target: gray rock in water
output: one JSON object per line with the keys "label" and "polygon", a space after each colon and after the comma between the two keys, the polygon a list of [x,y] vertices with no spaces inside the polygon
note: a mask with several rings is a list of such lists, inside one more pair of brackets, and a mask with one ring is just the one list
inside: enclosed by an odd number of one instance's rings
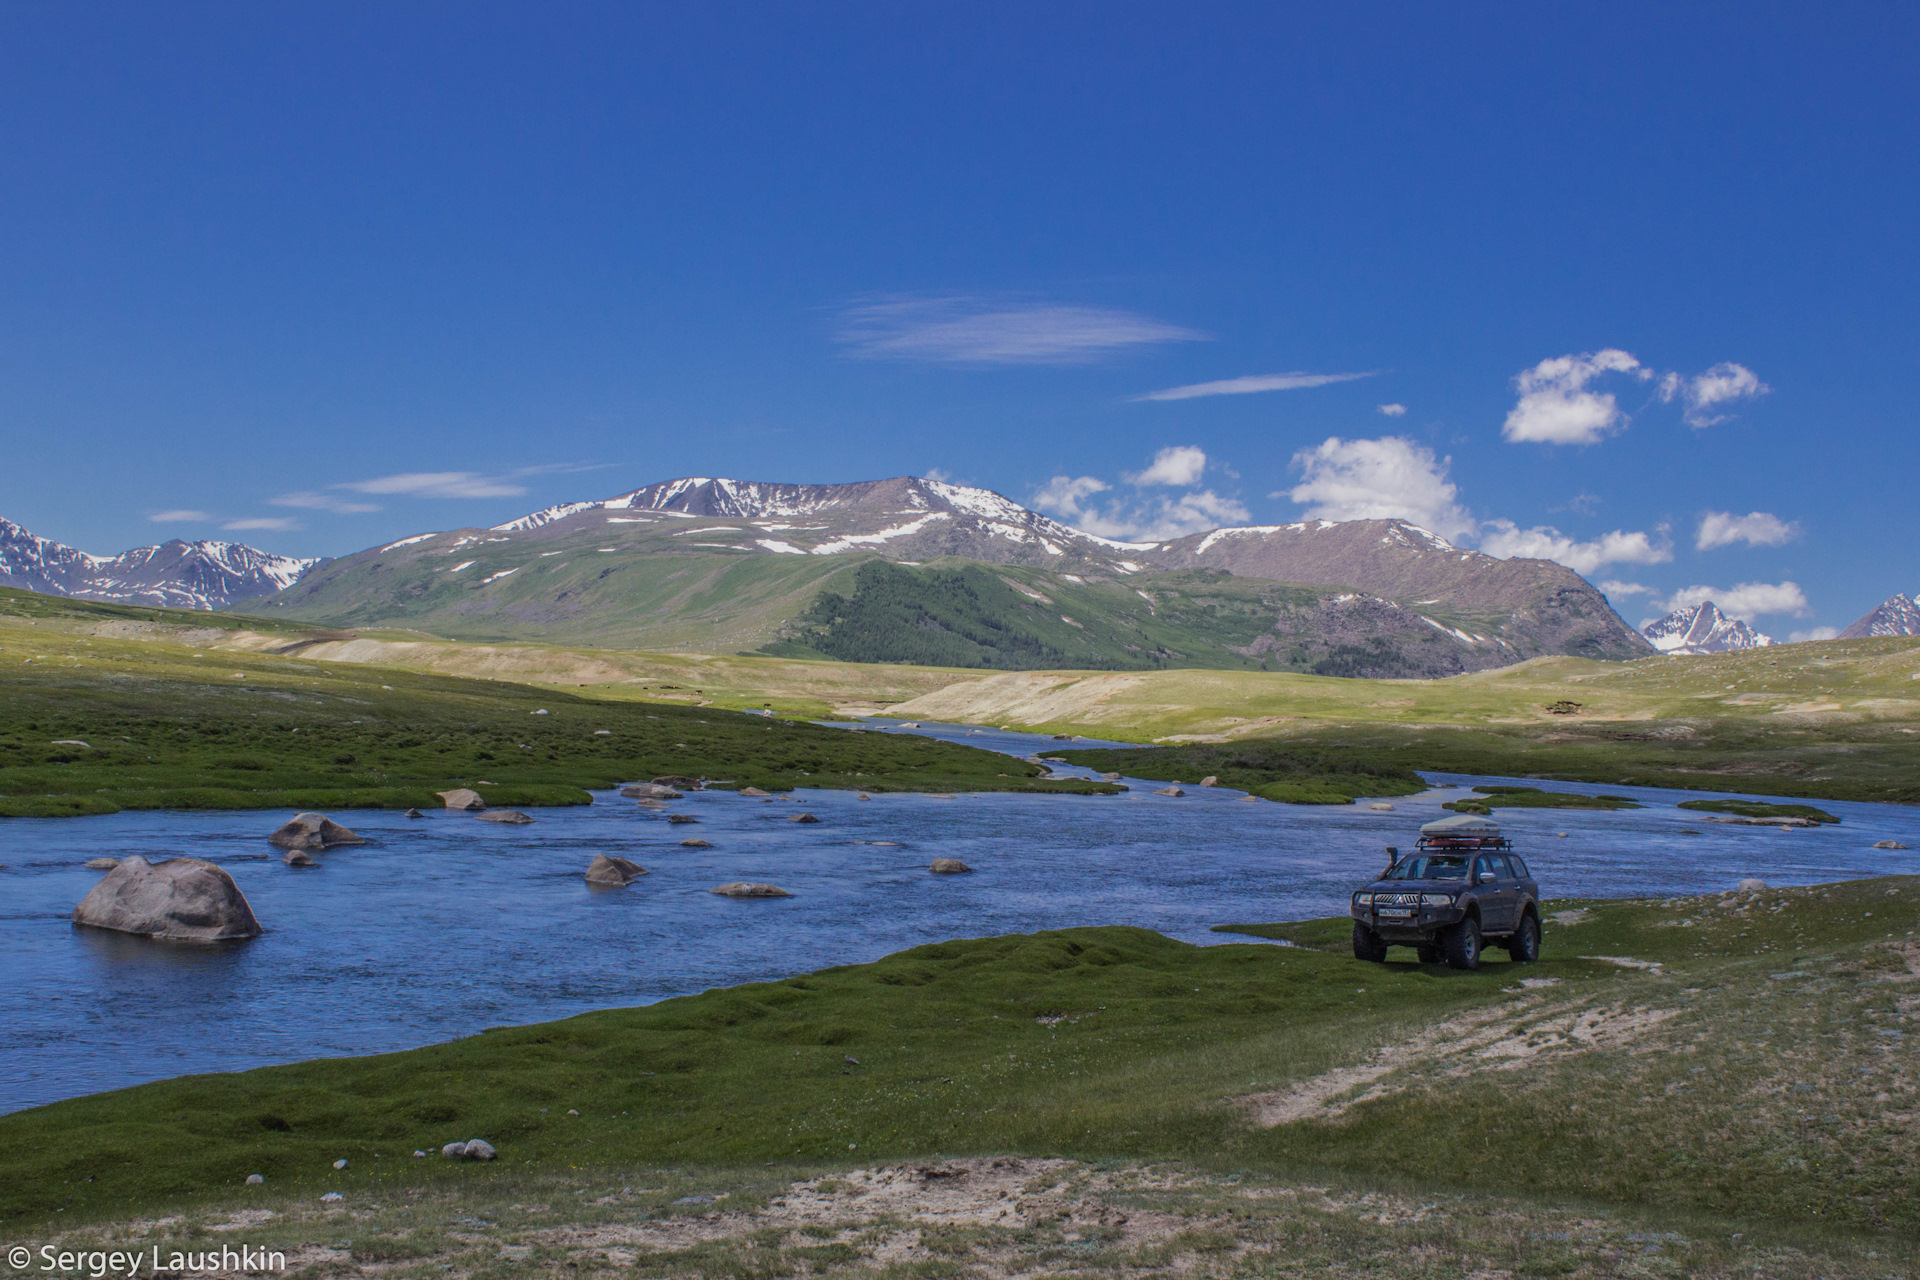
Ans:
{"label": "gray rock in water", "polygon": [[267,837],[270,844],[289,849],[320,850],[339,845],[354,845],[366,843],[365,839],[320,813],[302,812]]}
{"label": "gray rock in water", "polygon": [[680,825],[697,823],[699,819],[693,815],[676,813],[669,816],[668,820],[670,824]]}
{"label": "gray rock in water", "polygon": [[1119,772],[1104,772],[1098,775],[1102,781],[1116,782],[1120,780],[1122,776]]}
{"label": "gray rock in water", "polygon": [[644,799],[665,801],[683,798],[682,793],[672,787],[651,783],[636,783],[622,787],[620,793],[624,797],[632,799]]}
{"label": "gray rock in water", "polygon": [[930,864],[929,869],[933,874],[949,874],[970,873],[973,868],[956,858],[935,858]]}
{"label": "gray rock in water", "polygon": [[627,859],[597,853],[585,874],[586,881],[590,884],[614,887],[624,887],[641,876],[648,874],[646,869]]}
{"label": "gray rock in water", "polygon": [[478,792],[467,788],[459,788],[437,793],[443,800],[446,808],[452,810],[482,810],[486,808],[486,802]]}
{"label": "gray rock in water", "polygon": [[667,802],[649,799],[641,799],[636,801],[636,807],[643,810],[652,811],[665,811]]}
{"label": "gray rock in water", "polygon": [[856,797],[857,801],[871,801],[871,796],[866,793],[860,793]]}
{"label": "gray rock in water", "polygon": [[1896,850],[1905,850],[1909,847],[1897,841],[1889,839],[1876,842],[1872,847],[1877,849]]}
{"label": "gray rock in water", "polygon": [[468,1144],[464,1142],[452,1142],[443,1146],[441,1154],[443,1158],[456,1160],[465,1158]]}
{"label": "gray rock in water", "polygon": [[739,898],[780,898],[793,896],[787,891],[776,886],[768,884],[744,882],[731,882],[713,888],[710,892],[717,895]]}
{"label": "gray rock in water", "polygon": [[1216,787],[1218,784],[1218,778],[1214,774],[1201,778],[1199,785],[1204,788]]}
{"label": "gray rock in water", "polygon": [[1370,811],[1383,812],[1391,812],[1395,810],[1395,806],[1391,803],[1379,802],[1369,804],[1368,808]]}
{"label": "gray rock in water", "polygon": [[304,849],[291,849],[283,855],[283,862],[290,867],[313,867],[318,865]]}
{"label": "gray rock in water", "polygon": [[704,789],[704,784],[701,780],[683,775],[665,775],[652,779],[652,785],[691,791]]}
{"label": "gray rock in water", "polygon": [[699,838],[691,838],[680,841],[681,847],[700,848],[705,848],[712,847],[710,842]]}
{"label": "gray rock in water", "polygon": [[411,807],[405,811],[404,816],[409,819],[419,819],[424,817],[423,813],[420,809]]}
{"label": "gray rock in water", "polygon": [[265,1179],[262,1174],[255,1173],[247,1176],[245,1180],[246,1185],[255,1186],[264,1184]]}
{"label": "gray rock in water", "polygon": [[751,797],[760,798],[769,797],[771,793],[753,786],[748,786],[739,789],[738,794],[745,797]]}
{"label": "gray rock in water", "polygon": [[515,825],[531,824],[534,819],[522,812],[510,809],[488,809],[476,815],[480,820],[495,823]]}
{"label": "gray rock in water", "polygon": [[820,820],[814,814],[805,812],[789,815],[787,820],[797,823],[818,823]]}
{"label": "gray rock in water", "polygon": [[191,858],[175,858],[153,864],[137,854],[124,859],[95,886],[75,908],[72,918],[75,924],[170,940],[211,941],[253,938],[263,932],[246,899],[229,874],[213,863]]}
{"label": "gray rock in water", "polygon": [[1766,892],[1770,887],[1765,881],[1755,878],[1742,878],[1735,886],[1736,892],[1745,893]]}
{"label": "gray rock in water", "polygon": [[465,1145],[465,1158],[471,1160],[489,1161],[495,1159],[496,1155],[495,1148],[485,1140],[477,1139],[471,1139]]}
{"label": "gray rock in water", "polygon": [[1185,795],[1184,790],[1178,786],[1171,786],[1155,790],[1153,794],[1160,796],[1175,797],[1181,797]]}
{"label": "gray rock in water", "polygon": [[121,861],[117,858],[109,857],[99,857],[87,861],[82,865],[87,869],[101,871],[109,871],[117,867]]}

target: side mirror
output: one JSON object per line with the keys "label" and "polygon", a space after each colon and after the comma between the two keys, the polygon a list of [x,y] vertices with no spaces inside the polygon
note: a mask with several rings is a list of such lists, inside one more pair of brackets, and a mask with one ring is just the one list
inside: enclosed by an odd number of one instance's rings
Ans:
{"label": "side mirror", "polygon": [[1491,883],[1495,881],[1496,877],[1495,873],[1490,871],[1482,871],[1479,876],[1480,883]]}

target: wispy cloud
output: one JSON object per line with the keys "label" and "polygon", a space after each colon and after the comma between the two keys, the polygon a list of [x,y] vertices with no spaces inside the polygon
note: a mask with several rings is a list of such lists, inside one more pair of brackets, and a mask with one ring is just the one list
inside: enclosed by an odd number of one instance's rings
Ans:
{"label": "wispy cloud", "polygon": [[1086,363],[1119,350],[1153,344],[1207,340],[1207,335],[1127,310],[1026,301],[1016,302],[961,296],[874,299],[856,303],[843,310],[836,339],[858,357],[970,365],[1060,365]]}
{"label": "wispy cloud", "polygon": [[1638,583],[1613,579],[1609,579],[1598,584],[1601,591],[1609,597],[1625,597],[1656,594],[1654,588]]}
{"label": "wispy cloud", "polygon": [[257,517],[231,520],[221,526],[224,531],[289,531],[301,528],[298,521],[289,517]]}
{"label": "wispy cloud", "polygon": [[1484,553],[1503,559],[1515,557],[1552,560],[1586,576],[1609,564],[1654,564],[1672,561],[1671,547],[1663,535],[1658,538],[1643,531],[1615,530],[1585,542],[1564,534],[1550,525],[1521,529],[1512,520],[1496,519],[1488,521],[1479,546]]}
{"label": "wispy cloud", "polygon": [[373,495],[388,495],[421,498],[446,498],[463,499],[520,496],[527,492],[526,486],[515,483],[509,477],[490,477],[470,470],[426,473],[405,473],[336,485],[331,488]]}
{"label": "wispy cloud", "polygon": [[1755,511],[1742,516],[1726,512],[1707,511],[1701,518],[1696,535],[1696,549],[1706,550],[1742,543],[1751,546],[1772,546],[1781,545],[1797,537],[1801,531],[1797,523],[1783,521],[1770,513]]}
{"label": "wispy cloud", "polygon": [[1670,402],[1678,397],[1684,405],[1684,419],[1692,427],[1700,429],[1729,419],[1732,415],[1718,410],[1739,401],[1769,394],[1772,389],[1747,367],[1733,362],[1720,362],[1701,374],[1690,377],[1671,372],[1662,378],[1659,389],[1660,399]]}
{"label": "wispy cloud", "polygon": [[1292,462],[1302,473],[1302,482],[1286,493],[1295,502],[1308,506],[1308,518],[1339,520],[1399,518],[1450,538],[1471,534],[1477,523],[1457,501],[1457,488],[1448,478],[1450,459],[1437,458],[1432,450],[1404,436],[1355,441],[1332,436],[1317,447],[1297,453]]}
{"label": "wispy cloud", "polygon": [[[1134,488],[1157,487],[1185,488],[1187,492],[1171,495],[1120,495],[1111,484],[1092,476],[1056,476],[1034,494],[1033,505],[1086,532],[1122,541],[1161,542],[1249,520],[1248,509],[1235,499],[1196,487],[1209,463],[1204,451],[1194,446],[1175,446],[1159,450],[1151,464],[1140,472],[1123,475],[1123,480]],[[1109,493],[1116,495],[1102,502],[1096,496]]]}
{"label": "wispy cloud", "polygon": [[146,518],[152,523],[203,523],[213,520],[211,514],[203,511],[188,509],[174,509],[152,513]]}
{"label": "wispy cloud", "polygon": [[1711,599],[1728,616],[1749,621],[1765,614],[1783,614],[1802,617],[1810,611],[1807,599],[1799,585],[1790,580],[1774,584],[1755,582],[1742,583],[1730,588],[1717,588],[1709,586],[1690,586],[1677,591],[1658,606],[1668,611],[1692,607]]}
{"label": "wispy cloud", "polygon": [[1297,372],[1247,376],[1180,386],[1152,392],[1134,397],[1135,401],[1174,401],[1213,396],[1246,394],[1316,387],[1367,378],[1376,375],[1373,371],[1324,374]]}
{"label": "wispy cloud", "polygon": [[267,500],[270,505],[329,512],[336,514],[355,514],[373,512],[382,509],[377,505],[339,497],[332,494],[310,491],[298,491],[277,496]]}
{"label": "wispy cloud", "polygon": [[1626,351],[1610,348],[1591,353],[1566,355],[1545,360],[1513,379],[1519,398],[1503,424],[1502,436],[1509,441],[1557,444],[1592,444],[1626,427],[1628,421],[1612,393],[1590,389],[1590,384],[1605,375],[1625,373],[1646,381],[1653,373]]}
{"label": "wispy cloud", "polygon": [[1798,630],[1791,633],[1788,638],[1791,643],[1814,642],[1834,639],[1839,633],[1838,628],[1831,626],[1820,626],[1805,630]]}
{"label": "wispy cloud", "polygon": [[1407,407],[1403,404],[1395,403],[1377,405],[1378,412],[1385,416],[1397,418],[1404,416],[1407,412]]}

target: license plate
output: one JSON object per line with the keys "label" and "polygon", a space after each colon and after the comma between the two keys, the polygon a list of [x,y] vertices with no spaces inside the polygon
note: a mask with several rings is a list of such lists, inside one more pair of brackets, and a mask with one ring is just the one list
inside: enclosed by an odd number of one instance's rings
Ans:
{"label": "license plate", "polygon": [[1404,918],[1411,917],[1414,913],[1412,908],[1381,908],[1378,913],[1381,917],[1393,917]]}

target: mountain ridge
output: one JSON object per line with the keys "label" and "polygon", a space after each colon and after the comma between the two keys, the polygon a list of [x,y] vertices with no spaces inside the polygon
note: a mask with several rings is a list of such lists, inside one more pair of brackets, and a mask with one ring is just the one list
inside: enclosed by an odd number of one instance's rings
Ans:
{"label": "mountain ridge", "polygon": [[270,595],[291,585],[322,560],[284,557],[242,543],[208,540],[189,542],[177,539],[108,556],[94,555],[34,534],[12,521],[0,516],[0,583],[49,594],[122,603],[161,605],[209,610]]}
{"label": "mountain ridge", "polygon": [[1904,593],[1896,594],[1840,632],[1836,639],[1858,639],[1882,636],[1915,635],[1920,633],[1920,607],[1913,598]]}
{"label": "mountain ridge", "polygon": [[1774,642],[1771,637],[1757,632],[1745,621],[1729,618],[1710,600],[1688,608],[1678,609],[1646,625],[1642,632],[1655,648],[1669,655],[1701,655],[1772,646]]}

